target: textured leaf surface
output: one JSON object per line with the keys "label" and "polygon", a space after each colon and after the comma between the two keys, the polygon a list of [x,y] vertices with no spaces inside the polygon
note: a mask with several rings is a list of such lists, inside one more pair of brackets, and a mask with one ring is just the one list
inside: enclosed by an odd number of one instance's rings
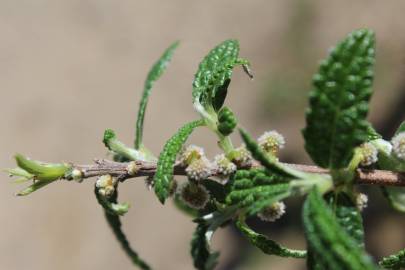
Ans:
{"label": "textured leaf surface", "polygon": [[191,243],[191,254],[193,259],[193,263],[196,269],[201,270],[211,270],[215,268],[219,256],[218,252],[213,253],[210,251],[209,244],[206,239],[206,235],[208,228],[208,226],[204,224],[198,224],[197,228],[193,235]]}
{"label": "textured leaf surface", "polygon": [[143,130],[143,126],[146,108],[147,107],[148,99],[151,93],[153,85],[161,76],[166,69],[169,63],[176,48],[177,48],[180,42],[176,41],[167,48],[163,54],[159,59],[153,66],[149,72],[147,78],[145,82],[142,96],[139,107],[137,120],[136,125],[135,149],[140,149],[142,144]]}
{"label": "textured leaf surface", "polygon": [[244,223],[239,220],[236,224],[237,228],[247,237],[250,243],[258,248],[266,254],[270,255],[274,255],[282,257],[302,258],[306,258],[306,250],[296,250],[287,248],[282,246],[276,242],[272,240],[261,234],[257,233],[250,228]]}
{"label": "textured leaf surface", "polygon": [[383,258],[382,261],[379,262],[380,266],[384,267],[386,269],[399,270],[405,268],[405,249],[403,249],[396,254],[386,257]]}
{"label": "textured leaf surface", "polygon": [[353,148],[368,140],[368,124],[366,118],[368,111],[368,103],[372,93],[373,68],[374,60],[374,33],[363,28],[350,34],[331,51],[327,59],[322,61],[318,72],[313,78],[313,89],[310,94],[310,100],[306,118],[306,127],[303,131],[305,142],[305,148],[315,163],[324,168],[342,168],[347,166],[353,154]]}
{"label": "textured leaf surface", "polygon": [[189,136],[195,128],[204,124],[203,120],[199,120],[188,123],[178,130],[178,132],[169,139],[166,143],[159,157],[157,165],[157,169],[156,173],[154,177],[155,188],[155,192],[160,201],[161,201],[163,204],[169,195],[173,178],[173,169],[176,159],[177,155],[180,151],[183,145]]}
{"label": "textured leaf surface", "polygon": [[307,264],[314,269],[348,269],[365,270],[378,269],[374,264],[371,259],[366,253],[363,248],[359,247],[355,240],[347,234],[345,230],[341,226],[332,212],[323,199],[320,193],[314,188],[307,198],[304,204],[303,219],[308,248],[310,253],[309,256],[316,259],[316,264]]}
{"label": "textured leaf surface", "polygon": [[193,102],[199,112],[202,112],[200,106],[206,109],[209,107],[217,111],[222,107],[227,93],[227,89],[232,75],[233,68],[237,65],[249,63],[245,60],[238,58],[239,50],[239,44],[237,40],[231,40],[231,39],[223,42],[210,51],[200,64],[193,83],[193,89],[192,94]]}
{"label": "textured leaf surface", "polygon": [[117,204],[117,198],[118,194],[116,191],[113,196],[107,200],[107,199],[99,195],[97,187],[95,189],[95,193],[98,203],[103,207],[104,211],[105,217],[113,232],[117,240],[120,244],[122,248],[133,263],[135,265],[144,270],[150,270],[151,268],[145,261],[141,259],[137,253],[131,246],[125,234],[122,229],[122,224],[119,215],[122,215],[126,213],[128,209],[128,204]]}
{"label": "textured leaf surface", "polygon": [[236,173],[232,179],[232,184],[230,188],[230,192],[225,200],[228,205],[235,205],[239,208],[246,208],[249,215],[253,215],[259,212],[264,208],[272,204],[289,196],[290,194],[290,185],[285,180],[285,178],[275,175],[269,175],[264,170],[256,169],[250,170],[241,170]]}
{"label": "textured leaf surface", "polygon": [[337,194],[331,193],[328,199],[330,207],[334,210],[337,220],[340,225],[357,243],[360,247],[364,247],[364,235],[363,220],[361,214],[356,205],[348,195],[342,192]]}

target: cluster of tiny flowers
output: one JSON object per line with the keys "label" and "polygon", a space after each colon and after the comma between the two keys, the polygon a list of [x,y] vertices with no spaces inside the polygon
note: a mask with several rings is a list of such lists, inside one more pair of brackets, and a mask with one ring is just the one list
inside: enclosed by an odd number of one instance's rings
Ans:
{"label": "cluster of tiny flowers", "polygon": [[360,150],[362,155],[362,159],[360,163],[363,166],[369,166],[378,161],[378,151],[376,147],[370,143],[365,143],[360,146]]}
{"label": "cluster of tiny flowers", "polygon": [[202,157],[198,159],[194,159],[187,167],[185,171],[186,171],[188,177],[193,180],[197,180],[196,181],[205,179],[210,176],[212,168],[212,164],[206,157]]}
{"label": "cluster of tiny flowers", "polygon": [[204,186],[189,182],[185,182],[179,189],[178,193],[183,202],[188,206],[194,209],[202,209],[205,207],[209,200],[210,196],[208,191]]}
{"label": "cluster of tiny flowers", "polygon": [[283,148],[284,148],[285,142],[283,135],[282,135],[276,131],[266,131],[265,133],[258,138],[258,143],[259,145],[265,152],[270,153],[274,155],[277,155],[278,151]]}
{"label": "cluster of tiny flowers", "polygon": [[115,187],[117,183],[117,179],[114,178],[110,175],[103,175],[98,178],[96,182],[96,186],[100,195],[107,197],[109,197],[114,194],[115,190]]}
{"label": "cluster of tiny flowers", "polygon": [[236,148],[234,154],[235,152],[234,157],[232,161],[233,162],[239,167],[251,167],[253,162],[253,159],[250,153],[246,148],[245,145],[241,145],[240,147]]}
{"label": "cluster of tiny flowers", "polygon": [[405,132],[401,132],[392,138],[391,142],[393,146],[393,151],[394,153],[399,159],[404,160],[405,160]]}
{"label": "cluster of tiny flowers", "polygon": [[259,211],[258,216],[261,220],[269,222],[273,222],[281,217],[285,212],[286,207],[284,203],[285,202],[277,202],[267,207],[260,212]]}
{"label": "cluster of tiny flowers", "polygon": [[356,205],[357,207],[360,211],[367,207],[368,201],[368,196],[366,194],[362,193],[358,193],[356,197]]}
{"label": "cluster of tiny flowers", "polygon": [[223,176],[228,176],[235,172],[237,169],[236,165],[229,160],[224,154],[220,154],[216,156],[215,157],[214,162],[219,174]]}
{"label": "cluster of tiny flowers", "polygon": [[205,156],[203,148],[200,147],[195,145],[190,145],[181,152],[180,159],[179,158],[180,163],[184,166],[190,165],[191,164],[193,160],[198,160]]}

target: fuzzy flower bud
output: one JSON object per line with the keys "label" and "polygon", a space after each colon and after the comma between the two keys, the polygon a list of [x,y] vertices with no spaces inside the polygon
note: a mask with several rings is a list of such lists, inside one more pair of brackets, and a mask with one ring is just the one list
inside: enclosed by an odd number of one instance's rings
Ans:
{"label": "fuzzy flower bud", "polygon": [[376,147],[373,144],[369,143],[365,143],[360,146],[360,150],[362,155],[362,159],[360,163],[363,166],[369,166],[378,161],[378,151]]}
{"label": "fuzzy flower bud", "polygon": [[260,212],[259,211],[258,216],[261,220],[269,222],[273,222],[281,217],[285,212],[286,207],[284,203],[285,202],[277,202],[267,207]]}
{"label": "fuzzy flower bud", "polygon": [[115,190],[115,187],[117,183],[117,179],[114,178],[110,175],[103,175],[98,178],[96,182],[96,186],[100,195],[108,197],[114,194]]}
{"label": "fuzzy flower bud", "polygon": [[188,166],[185,171],[186,171],[188,177],[193,180],[197,180],[196,181],[205,179],[210,176],[212,165],[208,159],[204,157],[201,157],[203,158],[193,160]]}
{"label": "fuzzy flower bud", "polygon": [[284,138],[281,134],[276,131],[266,131],[265,133],[258,138],[258,143],[259,145],[265,152],[270,153],[274,155],[277,155],[278,151],[283,148],[284,148],[285,143],[285,139]]}
{"label": "fuzzy flower bud", "polygon": [[357,208],[361,211],[365,208],[367,207],[368,200],[368,196],[366,194],[362,193],[358,193],[356,197],[356,204]]}
{"label": "fuzzy flower bud", "polygon": [[401,132],[392,138],[391,142],[393,146],[393,151],[396,156],[397,157],[402,160],[405,160],[405,132]]}
{"label": "fuzzy flower bud", "polygon": [[219,173],[223,176],[228,176],[235,172],[237,169],[236,165],[229,160],[224,154],[220,154],[215,157],[214,162],[217,168]]}
{"label": "fuzzy flower bud", "polygon": [[251,167],[253,162],[253,159],[250,153],[246,148],[245,145],[242,144],[242,145],[234,150],[232,154],[233,156],[231,161],[237,165],[237,167],[241,167],[245,168],[247,167]]}
{"label": "fuzzy flower bud", "polygon": [[189,165],[195,160],[197,160],[203,158],[205,154],[203,148],[199,147],[195,145],[189,145],[182,152],[179,160],[183,166],[185,166]]}
{"label": "fuzzy flower bud", "polygon": [[210,196],[208,191],[204,186],[189,182],[185,182],[179,189],[179,193],[180,197],[185,204],[194,209],[202,209],[205,207],[209,200]]}

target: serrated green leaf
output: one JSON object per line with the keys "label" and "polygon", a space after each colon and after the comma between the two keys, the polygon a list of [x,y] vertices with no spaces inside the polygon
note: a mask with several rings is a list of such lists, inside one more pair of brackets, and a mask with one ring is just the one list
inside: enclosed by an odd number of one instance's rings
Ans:
{"label": "serrated green leaf", "polygon": [[356,205],[351,198],[347,194],[343,192],[339,192],[338,194],[332,193],[328,195],[327,200],[330,206],[334,210],[337,220],[340,225],[357,243],[360,247],[364,247],[364,235],[363,220],[360,212]]}
{"label": "serrated green leaf", "polygon": [[207,242],[206,235],[208,229],[207,225],[200,223],[197,227],[193,235],[191,243],[191,253],[193,260],[193,264],[196,269],[201,270],[210,270],[214,269],[217,264],[217,261],[219,256],[219,252],[212,253],[210,250],[209,243]]}
{"label": "serrated green leaf", "polygon": [[140,258],[136,251],[132,248],[125,234],[122,229],[122,225],[121,223],[120,216],[125,214],[128,210],[129,205],[125,203],[121,204],[117,203],[118,192],[116,191],[112,196],[108,198],[102,196],[98,193],[98,189],[99,188],[95,187],[95,192],[96,198],[99,204],[103,207],[106,220],[110,227],[117,240],[120,244],[122,249],[123,249],[134,265],[144,270],[150,270],[151,268],[144,260]]}
{"label": "serrated green leaf", "polygon": [[150,96],[152,89],[153,85],[161,76],[166,69],[169,63],[176,48],[177,48],[179,44],[178,40],[170,45],[159,59],[153,66],[149,72],[145,82],[142,97],[139,106],[138,115],[136,125],[136,136],[134,144],[135,149],[141,149],[142,143],[144,118],[149,96]]}
{"label": "serrated green leaf", "polygon": [[207,115],[207,111],[218,111],[224,103],[232,74],[233,68],[238,65],[248,64],[248,61],[238,58],[239,50],[239,44],[237,40],[230,39],[223,42],[209,52],[199,65],[198,69],[193,82],[193,89],[192,93],[193,103],[197,111],[203,115]]}
{"label": "serrated green leaf", "polygon": [[385,269],[398,270],[405,268],[405,249],[403,249],[396,253],[396,254],[385,257],[379,262],[380,266],[384,267]]}
{"label": "serrated green leaf", "polygon": [[250,243],[258,248],[263,252],[269,255],[274,255],[282,257],[302,258],[306,258],[306,250],[296,250],[287,248],[283,246],[261,234],[257,233],[247,226],[247,224],[241,221],[237,221],[236,224],[237,228],[247,237]]}
{"label": "serrated green leaf", "polygon": [[271,173],[279,175],[285,177],[298,178],[302,178],[305,174],[290,167],[285,166],[278,161],[277,158],[271,155],[267,154],[263,151],[261,149],[254,139],[244,130],[240,128],[240,133],[243,140],[246,145],[246,147],[251,153],[254,158],[261,163],[261,165],[271,172]]}
{"label": "serrated green leaf", "polygon": [[159,157],[157,165],[157,169],[154,178],[155,188],[155,192],[159,200],[163,203],[165,202],[169,195],[173,178],[173,169],[176,159],[177,154],[179,153],[183,145],[189,136],[193,131],[197,127],[204,125],[204,120],[198,120],[186,124],[178,130],[176,134],[171,137],[166,143]]}
{"label": "serrated green leaf", "polygon": [[246,174],[238,172],[232,180],[232,184],[230,187],[230,191],[226,199],[226,203],[229,205],[235,205],[239,208],[246,208],[248,215],[253,215],[259,212],[264,208],[291,195],[290,185],[284,178],[277,175],[268,175],[264,170],[251,170],[253,171]]}
{"label": "serrated green leaf", "polygon": [[323,168],[339,169],[347,166],[353,154],[353,149],[368,139],[368,125],[366,118],[368,111],[368,103],[372,93],[371,87],[373,78],[374,51],[375,41],[373,32],[366,29],[361,29],[350,34],[331,51],[327,59],[322,61],[318,72],[313,78],[313,89],[310,94],[308,111],[306,117],[306,127],[303,131],[305,142],[305,148],[315,163]]}
{"label": "serrated green leaf", "polygon": [[309,253],[309,257],[314,256],[317,265],[307,264],[315,269],[339,269],[374,270],[378,269],[374,264],[363,248],[359,247],[355,240],[347,234],[347,232],[343,229],[317,189],[313,189],[306,199],[303,209],[303,220]]}

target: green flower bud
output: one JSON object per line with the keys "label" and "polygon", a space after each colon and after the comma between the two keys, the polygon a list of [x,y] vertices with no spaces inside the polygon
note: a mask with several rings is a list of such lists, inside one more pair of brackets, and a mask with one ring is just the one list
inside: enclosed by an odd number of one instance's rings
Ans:
{"label": "green flower bud", "polygon": [[202,158],[205,156],[204,151],[204,149],[198,146],[194,145],[189,145],[183,150],[180,156],[179,162],[184,166],[188,166],[189,165],[195,160],[197,160]]}
{"label": "green flower bud", "polygon": [[218,122],[219,120],[218,126],[218,130],[222,135],[227,136],[231,134],[234,130],[237,125],[237,120],[233,112],[227,107],[224,107],[219,111],[218,116]]}

